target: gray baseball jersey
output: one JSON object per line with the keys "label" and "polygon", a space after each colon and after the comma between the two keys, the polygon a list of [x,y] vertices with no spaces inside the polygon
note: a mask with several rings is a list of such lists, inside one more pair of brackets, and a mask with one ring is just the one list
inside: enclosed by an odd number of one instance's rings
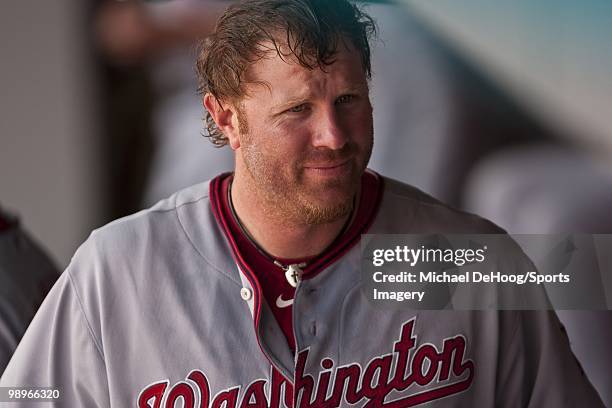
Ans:
{"label": "gray baseball jersey", "polygon": [[[77,252],[69,266],[40,309],[0,382],[2,386],[37,385],[59,387],[63,398],[55,406],[76,407],[311,407],[359,406],[364,407],[594,407],[603,406],[575,360],[554,313],[501,311],[472,312],[383,310],[372,306],[361,293],[359,244],[348,248],[342,257],[297,286],[293,307],[293,321],[297,353],[292,355],[267,303],[262,301],[261,291],[236,264],[230,245],[212,210],[208,182],[182,191],[150,209],[112,223],[93,233]],[[496,233],[500,230],[483,219],[448,208],[410,186],[385,178],[381,204],[369,233],[418,233],[437,232]]]}

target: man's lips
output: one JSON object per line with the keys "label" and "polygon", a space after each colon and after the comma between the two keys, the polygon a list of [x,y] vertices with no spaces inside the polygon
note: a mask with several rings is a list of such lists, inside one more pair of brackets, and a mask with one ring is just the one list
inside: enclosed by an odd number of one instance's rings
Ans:
{"label": "man's lips", "polygon": [[346,160],[339,162],[328,163],[314,164],[309,164],[304,166],[304,168],[308,169],[321,170],[331,170],[340,168],[350,163],[350,159],[346,159]]}

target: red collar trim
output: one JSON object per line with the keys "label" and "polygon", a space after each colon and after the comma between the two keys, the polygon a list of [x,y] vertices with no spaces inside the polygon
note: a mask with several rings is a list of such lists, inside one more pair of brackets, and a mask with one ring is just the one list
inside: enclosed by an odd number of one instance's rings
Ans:
{"label": "red collar trim", "polygon": [[[373,172],[365,171],[361,179],[361,191],[357,213],[349,229],[319,257],[304,269],[304,276],[309,279],[317,275],[351,249],[361,238],[361,234],[365,234],[372,224],[381,201],[383,190],[383,182],[381,177]],[[256,274],[246,261],[238,244],[238,240],[248,240],[238,228],[233,228],[235,234],[241,234],[236,237],[232,232],[231,223],[235,223],[227,199],[227,189],[224,193],[224,186],[232,175],[231,173],[224,173],[210,181],[210,197],[213,213],[232,249],[232,255],[237,264],[245,275],[254,290],[254,311],[255,329],[258,327],[261,308],[262,289]],[[267,260],[274,268],[278,268]]]}
{"label": "red collar trim", "polygon": [[[377,174],[367,170],[363,175],[359,203],[357,213],[351,225],[346,232],[327,248],[325,252],[319,256],[308,259],[312,261],[304,270],[304,277],[309,279],[315,276],[351,249],[354,245],[358,243],[362,234],[366,233],[374,219],[382,199],[383,187],[383,179]],[[219,224],[222,228],[231,246],[234,258],[239,265],[243,268],[243,272],[251,272],[253,280],[251,284],[255,283],[254,287],[259,287],[257,276],[249,266],[240,250],[239,242],[246,242],[250,241],[240,230],[231,212],[227,198],[227,185],[232,173],[225,173],[212,180],[210,186],[210,198],[213,205],[213,212]],[[277,268],[273,263],[262,255],[260,255],[262,259],[257,260],[265,263],[269,263],[271,268]]]}
{"label": "red collar trim", "polygon": [[304,271],[305,277],[309,279],[317,275],[349,251],[355,245],[360,241],[361,235],[367,233],[376,216],[382,198],[383,188],[383,179],[376,173],[367,171],[362,175],[360,198],[357,213],[349,229],[341,236],[317,259],[306,267]]}
{"label": "red collar trim", "polygon": [[[304,270],[304,277],[310,279],[317,275],[341,257],[360,241],[361,235],[367,233],[374,220],[382,199],[383,191],[383,179],[377,174],[367,170],[362,176],[360,197],[357,213],[351,225],[345,233],[336,240],[321,256],[315,257],[315,261],[310,263]],[[227,183],[232,174],[225,173],[210,181],[210,197],[213,213],[231,247],[234,260],[244,274],[254,290],[254,326],[256,333],[259,327],[263,290],[255,272],[246,260],[238,245],[238,241],[244,242],[248,240],[236,225],[232,229],[232,223],[236,223],[232,215],[227,198]],[[272,268],[278,268],[267,259]],[[260,343],[263,353],[267,355]]]}
{"label": "red collar trim", "polygon": [[209,194],[212,206],[213,213],[217,221],[221,227],[232,248],[232,255],[238,266],[245,275],[254,289],[254,307],[255,327],[257,328],[259,321],[259,317],[261,305],[261,288],[254,273],[245,261],[238,250],[238,246],[234,237],[230,232],[227,217],[224,216],[223,211],[221,188],[222,183],[225,178],[231,175],[231,173],[224,173],[211,180]]}

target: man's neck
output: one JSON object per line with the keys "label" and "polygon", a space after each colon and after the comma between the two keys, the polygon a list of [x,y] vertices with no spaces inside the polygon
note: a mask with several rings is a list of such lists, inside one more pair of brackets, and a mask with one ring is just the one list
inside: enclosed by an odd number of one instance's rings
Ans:
{"label": "man's neck", "polygon": [[238,220],[258,245],[274,258],[291,259],[302,259],[315,256],[324,251],[336,238],[350,221],[352,214],[348,214],[332,222],[312,225],[297,223],[292,223],[279,216],[270,202],[263,200],[260,195],[246,184],[241,177],[235,175],[230,192],[233,204]]}

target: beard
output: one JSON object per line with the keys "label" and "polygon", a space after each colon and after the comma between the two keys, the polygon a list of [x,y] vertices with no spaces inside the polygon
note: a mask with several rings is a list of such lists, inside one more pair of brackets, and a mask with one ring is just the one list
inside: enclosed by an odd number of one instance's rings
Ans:
{"label": "beard", "polygon": [[[253,139],[249,136],[243,138],[242,149],[243,161],[251,179],[251,186],[263,205],[262,211],[279,220],[284,220],[287,224],[312,225],[330,223],[350,214],[353,208],[356,194],[360,186],[361,178],[370,156],[372,147],[371,137],[366,147],[362,150],[350,141],[341,149],[316,148],[305,152],[296,158],[284,157],[269,151],[263,151],[257,144],[250,143]],[[306,165],[323,166],[327,164],[349,161],[340,177],[318,179],[309,174]]]}

